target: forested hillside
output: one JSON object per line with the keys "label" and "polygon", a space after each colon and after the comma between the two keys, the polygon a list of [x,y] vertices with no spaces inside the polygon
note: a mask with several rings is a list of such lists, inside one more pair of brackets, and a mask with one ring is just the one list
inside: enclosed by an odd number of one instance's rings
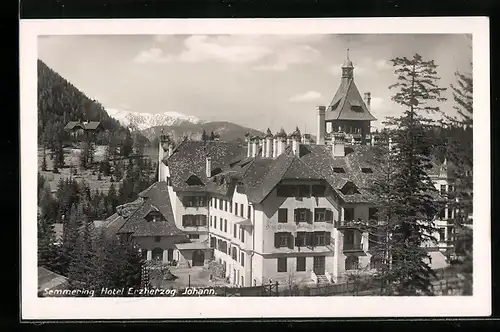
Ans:
{"label": "forested hillside", "polygon": [[67,135],[64,130],[65,124],[70,121],[100,121],[104,130],[98,134],[95,143],[99,145],[106,145],[111,137],[121,142],[125,141],[129,132],[127,128],[121,126],[119,122],[108,115],[103,106],[96,101],[89,98],[72,84],[50,68],[42,61],[38,59],[38,133],[39,145],[54,149],[53,145],[66,139]]}

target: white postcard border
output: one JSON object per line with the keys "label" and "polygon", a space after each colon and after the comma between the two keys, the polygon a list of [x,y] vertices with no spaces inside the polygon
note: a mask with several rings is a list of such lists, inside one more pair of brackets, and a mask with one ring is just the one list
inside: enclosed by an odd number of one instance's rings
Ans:
{"label": "white postcard border", "polygon": [[[20,78],[21,170],[21,218],[22,268],[21,283],[22,287],[21,318],[30,320],[71,319],[146,319],[193,318],[244,318],[381,317],[434,317],[486,316],[491,314],[490,179],[490,144],[489,23],[486,17],[475,17],[443,18],[363,18],[341,19],[188,19],[158,20],[20,20]],[[229,34],[355,34],[460,33],[473,35],[474,119],[474,230],[473,296],[463,297],[450,296],[422,297],[290,297],[228,298],[222,297],[164,298],[37,298],[37,233],[36,228],[37,174],[37,39],[39,35],[113,34]]]}

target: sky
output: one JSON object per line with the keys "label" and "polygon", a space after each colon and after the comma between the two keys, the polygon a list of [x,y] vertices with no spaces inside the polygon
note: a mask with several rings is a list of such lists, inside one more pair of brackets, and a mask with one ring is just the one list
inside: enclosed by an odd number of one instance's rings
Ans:
{"label": "sky", "polygon": [[354,80],[361,94],[371,92],[371,111],[378,120],[371,125],[380,128],[385,117],[399,115],[404,111],[390,100],[395,91],[387,87],[397,82],[390,59],[403,56],[410,57],[417,52],[426,60],[434,60],[438,66],[439,86],[449,88],[443,95],[448,101],[440,105],[443,111],[452,113],[454,104],[449,86],[456,83],[455,71],[471,72],[472,55],[471,40],[468,36],[460,34],[379,35],[375,34],[350,35],[315,34],[311,35],[86,35],[44,36],[38,38],[38,57],[89,97],[98,100],[105,108],[147,113],[177,112],[195,116],[206,121],[228,121],[263,131],[269,128],[275,133],[282,127],[288,132],[298,126],[303,132],[316,133],[316,106],[322,105],[328,106],[340,83],[342,65],[349,47],[349,57],[354,65]]}

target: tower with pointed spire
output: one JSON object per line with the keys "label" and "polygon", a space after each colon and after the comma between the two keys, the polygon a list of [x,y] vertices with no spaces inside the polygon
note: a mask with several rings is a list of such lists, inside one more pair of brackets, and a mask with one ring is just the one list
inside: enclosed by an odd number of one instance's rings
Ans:
{"label": "tower with pointed spire", "polygon": [[340,85],[329,105],[325,110],[324,115],[322,111],[318,113],[318,144],[325,144],[331,140],[332,134],[337,133],[345,133],[348,141],[358,144],[369,144],[370,140],[370,134],[371,122],[377,119],[370,113],[370,107],[371,93],[365,92],[365,100],[361,95],[354,81],[354,66],[349,57],[349,49],[347,49],[346,58],[341,68],[342,72]]}

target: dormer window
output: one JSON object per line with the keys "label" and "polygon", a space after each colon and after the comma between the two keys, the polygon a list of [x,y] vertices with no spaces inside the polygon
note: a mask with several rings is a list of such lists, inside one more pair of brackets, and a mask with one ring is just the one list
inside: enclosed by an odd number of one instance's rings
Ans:
{"label": "dormer window", "polygon": [[220,168],[216,168],[212,170],[211,173],[211,177],[212,177],[222,172],[222,169]]}
{"label": "dormer window", "polygon": [[357,188],[354,183],[350,182],[348,182],[342,187],[341,191],[344,195],[348,195],[357,194],[360,192],[357,189]]}
{"label": "dormer window", "polygon": [[186,181],[186,183],[190,186],[201,186],[205,185],[203,183],[198,176],[194,175],[191,175]]}
{"label": "dormer window", "polygon": [[345,173],[345,172],[344,168],[340,167],[333,167],[333,172],[338,173]]}
{"label": "dormer window", "polygon": [[372,169],[368,167],[364,167],[360,169],[362,170],[361,171],[364,173],[373,173]]}
{"label": "dormer window", "polygon": [[165,220],[162,214],[158,211],[151,211],[150,214],[149,212],[145,218],[148,222],[158,222],[163,221]]}

